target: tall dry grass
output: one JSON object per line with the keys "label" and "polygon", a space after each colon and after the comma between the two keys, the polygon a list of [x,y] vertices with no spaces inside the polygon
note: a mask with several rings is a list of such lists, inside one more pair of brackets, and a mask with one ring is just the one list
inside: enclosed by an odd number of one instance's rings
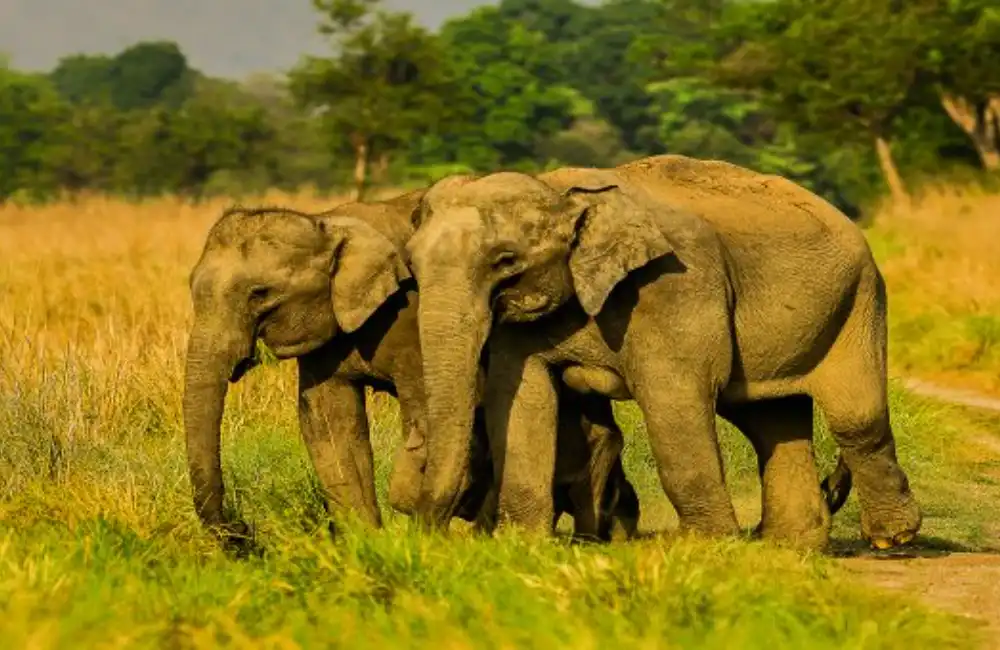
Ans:
{"label": "tall dry grass", "polygon": [[[75,204],[66,203],[36,208],[6,206],[0,213],[0,390],[9,418],[32,424],[40,434],[38,448],[21,450],[39,462],[47,455],[50,473],[58,473],[71,459],[70,448],[84,440],[120,440],[136,431],[148,433],[169,428],[179,417],[181,366],[190,311],[186,276],[198,256],[206,231],[224,204],[216,201],[193,207],[173,199],[134,204],[104,198],[87,198]],[[270,197],[275,201],[288,200],[298,204],[317,205],[310,197]],[[3,467],[8,490],[15,489],[18,472]],[[280,393],[281,385],[261,392],[260,408],[269,408],[267,395]]]}
{"label": "tall dry grass", "polygon": [[925,188],[911,210],[902,212],[886,211],[878,216],[868,234],[886,279],[889,291],[892,371],[897,374],[917,376],[956,386],[976,389],[1000,396],[1000,255],[995,242],[1000,225],[1000,196],[974,187],[962,186],[935,186]]}
{"label": "tall dry grass", "polygon": [[[103,197],[89,197],[76,202],[37,207],[5,206],[0,213],[0,390],[11,418],[34,423],[50,441],[32,453],[49,455],[52,473],[60,470],[59,464],[70,462],[67,449],[80,440],[121,440],[134,432],[172,434],[179,424],[182,369],[187,332],[192,317],[187,278],[198,257],[209,227],[230,203],[220,199],[194,205],[172,198],[133,204]],[[289,420],[294,377],[287,363],[278,372],[257,373],[232,391],[233,418],[239,420],[272,413]],[[348,199],[344,197],[290,196],[274,193],[260,198],[261,203],[292,206],[305,210],[324,210]]]}

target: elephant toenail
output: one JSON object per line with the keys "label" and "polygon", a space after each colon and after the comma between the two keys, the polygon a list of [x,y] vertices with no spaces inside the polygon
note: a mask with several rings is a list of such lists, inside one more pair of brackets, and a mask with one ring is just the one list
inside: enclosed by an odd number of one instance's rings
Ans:
{"label": "elephant toenail", "polygon": [[898,545],[904,545],[910,543],[916,537],[914,532],[907,531],[894,536],[894,542]]}

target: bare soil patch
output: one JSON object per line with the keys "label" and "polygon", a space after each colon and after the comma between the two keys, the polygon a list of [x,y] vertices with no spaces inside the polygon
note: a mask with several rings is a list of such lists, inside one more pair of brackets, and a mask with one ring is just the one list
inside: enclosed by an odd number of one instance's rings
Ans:
{"label": "bare soil patch", "polygon": [[[985,650],[1000,650],[1000,521],[991,531],[995,539],[987,540],[986,545],[993,550],[986,552],[952,549],[947,541],[932,539],[918,542],[915,548],[884,552],[872,551],[855,546],[841,549],[839,563],[859,580],[876,587],[911,594],[933,608],[970,618],[982,625]],[[905,387],[914,393],[947,403],[1000,413],[1000,399],[971,391],[952,388],[908,377],[904,382]],[[976,434],[969,440],[988,455],[1000,459],[1000,440],[992,436]]]}
{"label": "bare soil patch", "polygon": [[904,592],[915,596],[931,607],[974,619],[983,626],[984,649],[1000,649],[1000,554],[959,552],[935,556],[933,552],[922,554],[918,551],[915,557],[879,557],[872,555],[846,558],[838,561],[860,580],[880,588]]}
{"label": "bare soil patch", "polygon": [[943,386],[919,379],[908,378],[903,381],[903,385],[911,392],[943,401],[953,404],[972,407],[991,411],[1000,412],[1000,399],[974,391]]}

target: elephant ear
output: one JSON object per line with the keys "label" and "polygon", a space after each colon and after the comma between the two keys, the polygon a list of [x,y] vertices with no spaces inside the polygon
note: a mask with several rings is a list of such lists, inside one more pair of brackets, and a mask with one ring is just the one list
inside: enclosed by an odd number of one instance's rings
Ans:
{"label": "elephant ear", "polygon": [[331,283],[331,298],[335,317],[340,328],[347,333],[357,330],[392,295],[399,289],[401,282],[411,277],[401,251],[386,237],[364,221],[351,218],[340,218],[320,223],[331,239],[332,258],[330,263]]}
{"label": "elephant ear", "polygon": [[577,297],[586,313],[592,317],[598,314],[615,286],[630,273],[656,259],[674,252],[674,246],[661,231],[648,208],[630,197],[615,184],[603,183],[570,186],[562,195],[576,218],[576,237],[570,254],[569,267]]}

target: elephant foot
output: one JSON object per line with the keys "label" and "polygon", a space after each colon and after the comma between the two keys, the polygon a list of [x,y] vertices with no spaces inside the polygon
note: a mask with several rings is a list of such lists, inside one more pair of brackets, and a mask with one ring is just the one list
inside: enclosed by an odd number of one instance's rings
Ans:
{"label": "elephant foot", "polygon": [[256,542],[255,532],[251,526],[242,521],[233,521],[214,527],[212,531],[221,544],[224,551],[241,559],[262,553]]}
{"label": "elephant foot", "polygon": [[721,515],[716,516],[700,514],[696,515],[679,516],[678,532],[683,535],[692,534],[708,537],[715,537],[736,536],[741,532],[734,515],[727,516]]}
{"label": "elephant foot", "polygon": [[830,537],[830,525],[805,528],[800,526],[792,527],[781,527],[770,525],[766,525],[762,523],[755,528],[754,535],[774,545],[806,552],[811,551],[823,552],[828,546]]}
{"label": "elephant foot", "polygon": [[919,507],[912,496],[906,495],[899,506],[890,510],[884,508],[874,512],[867,508],[862,507],[861,524],[862,537],[876,550],[886,550],[909,544],[914,540],[921,526],[922,518]]}
{"label": "elephant foot", "polygon": [[804,490],[800,487],[782,485],[783,491],[775,490],[773,483],[767,486],[773,489],[765,490],[765,498],[762,504],[762,519],[755,532],[765,541],[784,547],[804,551],[824,551],[829,543],[832,520],[826,501],[817,489],[811,487],[815,484],[810,482],[805,485],[813,489]]}

